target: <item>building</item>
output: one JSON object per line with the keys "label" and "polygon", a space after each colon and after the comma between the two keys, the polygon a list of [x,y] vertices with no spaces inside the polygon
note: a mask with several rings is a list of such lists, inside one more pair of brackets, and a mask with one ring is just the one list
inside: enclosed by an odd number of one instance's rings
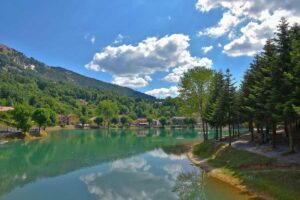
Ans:
{"label": "building", "polygon": [[173,117],[172,120],[172,126],[182,126],[186,125],[186,120],[185,122],[186,118],[187,117]]}
{"label": "building", "polygon": [[148,120],[147,122],[147,118],[139,118],[135,120],[133,124],[134,125],[140,127],[148,127],[149,125]]}

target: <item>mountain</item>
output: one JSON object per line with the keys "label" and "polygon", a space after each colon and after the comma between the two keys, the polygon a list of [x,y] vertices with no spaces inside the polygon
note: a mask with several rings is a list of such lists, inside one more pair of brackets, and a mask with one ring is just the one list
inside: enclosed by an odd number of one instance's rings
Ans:
{"label": "mountain", "polygon": [[103,95],[108,94],[120,96],[126,96],[148,100],[155,100],[155,98],[151,96],[134,90],[129,88],[123,87],[108,83],[81,75],[72,71],[65,69],[61,67],[55,67],[49,66],[31,57],[31,58],[26,57],[23,53],[17,51],[4,45],[0,44],[0,70],[3,72],[9,72],[18,73],[28,77],[46,80],[54,82],[61,84],[64,84],[80,88],[92,89],[96,90]]}

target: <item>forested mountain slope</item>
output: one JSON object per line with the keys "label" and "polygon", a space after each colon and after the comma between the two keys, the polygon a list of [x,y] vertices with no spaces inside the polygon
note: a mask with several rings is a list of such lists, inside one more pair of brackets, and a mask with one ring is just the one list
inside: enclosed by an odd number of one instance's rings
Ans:
{"label": "forested mountain slope", "polygon": [[95,89],[99,91],[103,94],[110,93],[110,94],[130,96],[131,97],[138,97],[140,98],[154,100],[153,97],[137,91],[124,87],[122,87],[108,83],[91,78],[89,78],[66,69],[59,67],[51,67],[43,63],[38,61],[33,58],[27,58],[24,54],[17,51],[4,45],[0,45],[0,57],[1,79],[4,74],[3,72],[11,72],[18,73],[21,75],[34,78],[43,79],[54,82],[68,84],[73,86],[77,86],[81,88],[86,88]]}

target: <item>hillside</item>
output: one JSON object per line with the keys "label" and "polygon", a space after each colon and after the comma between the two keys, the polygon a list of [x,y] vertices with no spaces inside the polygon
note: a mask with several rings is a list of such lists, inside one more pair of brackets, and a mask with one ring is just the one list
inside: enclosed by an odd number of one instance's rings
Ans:
{"label": "hillside", "polygon": [[[104,95],[107,93],[116,95],[121,96],[125,96],[134,97],[151,100],[154,100],[155,98],[151,96],[145,94],[128,88],[115,85],[84,76],[61,67],[52,67],[47,65],[32,58],[27,58],[24,54],[6,46],[0,44],[0,69],[1,71],[18,73],[28,77],[43,79],[56,82],[78,87],[83,88],[95,89]],[[4,75],[2,72],[0,76]]]}

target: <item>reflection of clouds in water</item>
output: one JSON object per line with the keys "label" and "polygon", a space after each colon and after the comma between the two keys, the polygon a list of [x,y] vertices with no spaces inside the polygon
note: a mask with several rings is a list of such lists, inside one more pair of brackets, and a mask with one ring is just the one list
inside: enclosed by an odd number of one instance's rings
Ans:
{"label": "reflection of clouds in water", "polygon": [[134,157],[130,158],[121,160],[117,160],[113,162],[112,163],[111,168],[112,166],[112,170],[117,170],[134,171],[139,171],[137,170],[147,171],[149,170],[151,166],[148,163],[147,165],[147,161],[144,159],[136,157]]}
{"label": "reflection of clouds in water", "polygon": [[164,152],[161,148],[160,148],[149,152],[148,154],[156,158],[167,158],[171,160],[182,160],[186,158],[187,157],[183,154],[184,155],[178,155],[180,156],[173,154],[168,154]]}
{"label": "reflection of clouds in water", "polygon": [[81,178],[79,179],[86,183],[94,181],[96,178],[101,176],[103,174],[99,172],[100,173],[94,173],[87,175],[79,177]]}
{"label": "reflection of clouds in water", "polygon": [[183,170],[183,169],[181,165],[179,164],[168,164],[164,166],[163,169],[169,176],[171,179],[176,180],[177,176],[184,171]]}
{"label": "reflection of clouds in water", "polygon": [[117,200],[121,200],[130,199],[134,200],[169,199],[176,199],[176,195],[172,191],[172,186],[166,181],[162,177],[156,176],[149,172],[111,171],[103,174],[94,174],[94,176],[88,175],[80,178],[87,186],[88,190],[91,194],[95,195],[97,199],[110,200],[116,199]]}
{"label": "reflection of clouds in water", "polygon": [[168,155],[161,149],[157,149],[147,153],[156,158],[168,161],[165,165],[161,166],[161,170],[157,171],[154,166],[158,162],[149,161],[142,157],[133,157],[125,159],[120,159],[112,162],[109,170],[101,173],[93,173],[80,177],[80,178],[87,186],[88,191],[98,199],[109,200],[123,200],[127,199],[136,200],[173,199],[178,199],[177,195],[172,190],[178,175],[184,170],[181,164],[176,163],[176,160],[181,160],[185,158],[185,156]]}

